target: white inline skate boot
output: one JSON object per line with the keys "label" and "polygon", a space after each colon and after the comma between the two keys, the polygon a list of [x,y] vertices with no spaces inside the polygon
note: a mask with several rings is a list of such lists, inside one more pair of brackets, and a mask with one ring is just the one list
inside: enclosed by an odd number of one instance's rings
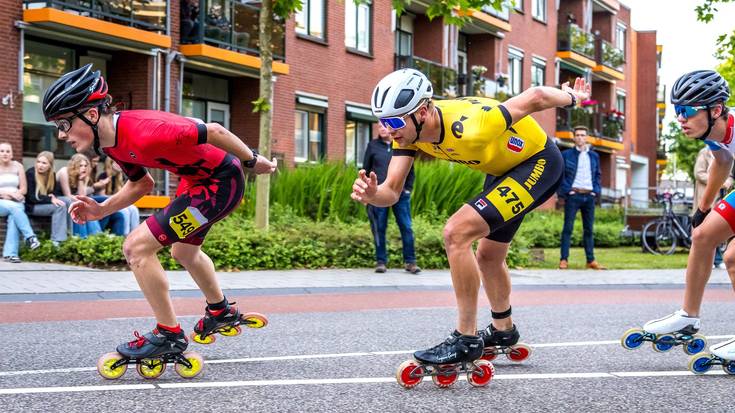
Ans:
{"label": "white inline skate boot", "polygon": [[689,370],[696,374],[703,374],[710,370],[711,366],[721,365],[726,374],[735,375],[735,338],[713,345],[709,348],[710,354],[706,353],[697,354],[690,359],[689,364]]}
{"label": "white inline skate boot", "polygon": [[685,333],[691,335],[697,333],[700,328],[700,319],[697,317],[691,317],[683,310],[677,310],[677,311],[665,317],[647,322],[642,328],[647,332],[657,334]]}
{"label": "white inline skate boot", "polygon": [[692,317],[682,310],[678,310],[672,314],[662,318],[649,321],[643,327],[643,329],[634,328],[627,330],[621,339],[621,343],[624,348],[631,350],[639,347],[645,342],[651,342],[653,349],[657,352],[665,352],[671,350],[674,346],[682,345],[683,350],[686,354],[691,355],[699,353],[705,350],[707,345],[706,339],[703,335],[696,334],[700,327],[700,319],[697,317]]}

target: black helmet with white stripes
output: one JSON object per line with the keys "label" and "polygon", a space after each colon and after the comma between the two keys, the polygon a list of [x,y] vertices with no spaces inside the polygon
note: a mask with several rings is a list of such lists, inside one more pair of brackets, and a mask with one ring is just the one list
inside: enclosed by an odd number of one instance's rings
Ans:
{"label": "black helmet with white stripes", "polygon": [[727,101],[730,95],[730,90],[727,81],[720,74],[715,71],[709,70],[698,70],[685,74],[677,79],[672,88],[671,93],[671,103],[675,105],[683,105],[687,106],[702,105],[708,106]]}

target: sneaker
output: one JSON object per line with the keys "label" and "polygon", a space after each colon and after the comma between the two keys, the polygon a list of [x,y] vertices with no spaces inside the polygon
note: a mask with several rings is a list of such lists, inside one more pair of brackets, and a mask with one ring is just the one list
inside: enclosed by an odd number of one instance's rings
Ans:
{"label": "sneaker", "polygon": [[11,256],[9,257],[4,257],[4,258],[6,262],[15,263],[20,263],[22,262],[20,258],[17,256]]}
{"label": "sneaker", "polygon": [[592,261],[586,264],[588,269],[601,270],[605,270],[607,269],[596,261]]}
{"label": "sneaker", "polygon": [[378,273],[385,273],[387,270],[387,268],[385,264],[383,263],[378,263],[375,268],[375,272]]}
{"label": "sneaker", "polygon": [[25,240],[26,244],[29,248],[29,249],[34,250],[40,247],[41,243],[40,242],[36,236],[32,236],[30,237],[29,237]]}
{"label": "sneaker", "polygon": [[421,268],[419,267],[414,263],[406,263],[405,266],[405,271],[406,271],[413,274],[418,274],[420,271],[421,273]]}
{"label": "sneaker", "polygon": [[559,265],[559,269],[565,270],[563,269],[568,269],[568,261],[563,259],[561,259]]}

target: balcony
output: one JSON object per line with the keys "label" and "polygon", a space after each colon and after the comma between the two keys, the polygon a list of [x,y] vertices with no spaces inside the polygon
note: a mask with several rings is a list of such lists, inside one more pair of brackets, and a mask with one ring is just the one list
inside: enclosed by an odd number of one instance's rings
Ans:
{"label": "balcony", "polygon": [[443,66],[438,63],[414,56],[403,56],[395,55],[395,70],[405,68],[413,68],[425,74],[432,83],[434,89],[435,97],[440,98],[454,97],[458,95],[457,71],[451,68]]}
{"label": "balcony", "polygon": [[171,38],[165,35],[167,24],[167,0],[51,0],[45,1],[23,0],[23,20],[30,25],[32,30],[36,29],[39,34],[46,37],[63,38],[83,44],[94,44],[100,40],[129,47],[144,48],[158,47],[163,48],[171,48]]}
{"label": "balcony", "polygon": [[601,146],[619,150],[623,150],[622,137],[622,133],[624,129],[624,119],[621,115],[601,113],[592,107],[585,107],[581,108],[573,108],[569,109],[557,108],[556,137],[567,139],[572,139],[573,135],[573,128],[576,126],[584,126],[588,128],[589,132],[588,142],[596,146]]}
{"label": "balcony", "polygon": [[613,81],[618,80],[624,80],[623,67],[625,60],[624,52],[614,46],[609,42],[602,39],[598,39],[597,56],[597,65],[593,68],[593,72],[605,79]]}
{"label": "balcony", "polygon": [[[181,4],[181,44],[205,44],[220,48],[256,56],[259,56],[259,27],[258,23],[260,7],[233,0],[190,0]],[[275,21],[272,36],[272,43],[271,48],[275,59],[283,60],[285,55],[285,25],[283,21]]]}
{"label": "balcony", "polygon": [[587,32],[583,30],[575,24],[568,24],[570,25],[560,26],[558,33],[557,56],[563,59],[592,68],[596,66],[595,57],[595,36],[591,33]]}

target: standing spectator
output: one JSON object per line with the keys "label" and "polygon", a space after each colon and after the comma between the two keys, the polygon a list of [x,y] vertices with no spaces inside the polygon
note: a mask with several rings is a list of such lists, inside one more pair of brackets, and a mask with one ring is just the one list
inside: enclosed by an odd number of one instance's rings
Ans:
{"label": "standing spectator", "polygon": [[[57,174],[57,178],[63,195],[68,199],[75,200],[77,195],[91,195],[93,191],[90,178],[91,168],[91,164],[89,160],[85,155],[78,153],[72,156],[67,166],[60,169]],[[99,221],[91,220],[81,224],[73,222],[72,230],[73,235],[77,235],[84,239],[88,236],[101,232],[101,228]]]}
{"label": "standing spectator", "polygon": [[600,183],[601,173],[599,155],[587,145],[588,129],[583,126],[574,126],[574,139],[575,147],[561,152],[565,165],[565,175],[557,193],[559,197],[564,200],[564,223],[561,240],[561,253],[559,269],[567,269],[571,236],[577,211],[581,211],[583,228],[583,242],[587,263],[587,268],[599,270],[605,268],[595,260],[593,248],[594,244],[593,227],[595,208],[595,201],[601,190]]}
{"label": "standing spectator", "polygon": [[[367,212],[371,225],[376,253],[376,267],[375,272],[380,273],[386,272],[387,257],[386,240],[386,233],[388,217],[388,208],[392,209],[398,226],[400,230],[403,247],[402,252],[406,271],[417,275],[421,270],[416,264],[416,260],[414,244],[414,235],[412,230],[410,198],[414,180],[414,170],[412,166],[404,184],[403,190],[397,203],[390,207],[378,207],[371,205],[367,205]],[[388,166],[392,157],[392,139],[385,127],[379,124],[379,137],[369,142],[364,156],[363,167],[368,175],[374,171],[380,185],[387,177]]]}
{"label": "standing spectator", "polygon": [[12,145],[3,141],[0,145],[0,216],[8,216],[6,231],[6,237],[3,248],[3,257],[5,261],[16,263],[21,262],[19,255],[19,231],[23,236],[28,247],[32,249],[38,248],[40,244],[28,220],[23,203],[27,187],[22,164],[13,160]]}
{"label": "standing spectator", "polygon": [[[706,186],[709,174],[709,169],[714,159],[711,149],[707,145],[698,152],[694,168],[695,183],[694,187],[693,202],[694,207],[692,214],[696,210],[696,206],[699,205]],[[710,207],[711,207],[725,195],[725,191],[732,187],[733,183],[733,179],[731,175],[726,180],[720,189],[719,193],[715,200]],[[713,268],[725,269],[722,252],[717,247],[715,254]]]}
{"label": "standing spectator", "polygon": [[48,151],[43,151],[37,155],[36,159],[35,166],[30,168],[25,172],[28,189],[26,195],[26,211],[29,215],[44,216],[51,216],[51,241],[56,246],[67,239],[68,217],[66,203],[61,199],[56,197],[55,190],[59,189],[56,183],[56,176],[54,168],[54,156],[52,152]]}
{"label": "standing spectator", "polygon": [[[105,184],[100,189],[95,191],[96,196],[104,196],[106,198],[115,194],[121,190],[124,184],[123,178],[124,174],[117,163],[109,157],[105,157],[103,172],[99,174],[97,183],[101,182]],[[123,235],[127,235],[140,224],[140,217],[138,208],[133,203],[131,205],[119,211],[123,219]]]}

